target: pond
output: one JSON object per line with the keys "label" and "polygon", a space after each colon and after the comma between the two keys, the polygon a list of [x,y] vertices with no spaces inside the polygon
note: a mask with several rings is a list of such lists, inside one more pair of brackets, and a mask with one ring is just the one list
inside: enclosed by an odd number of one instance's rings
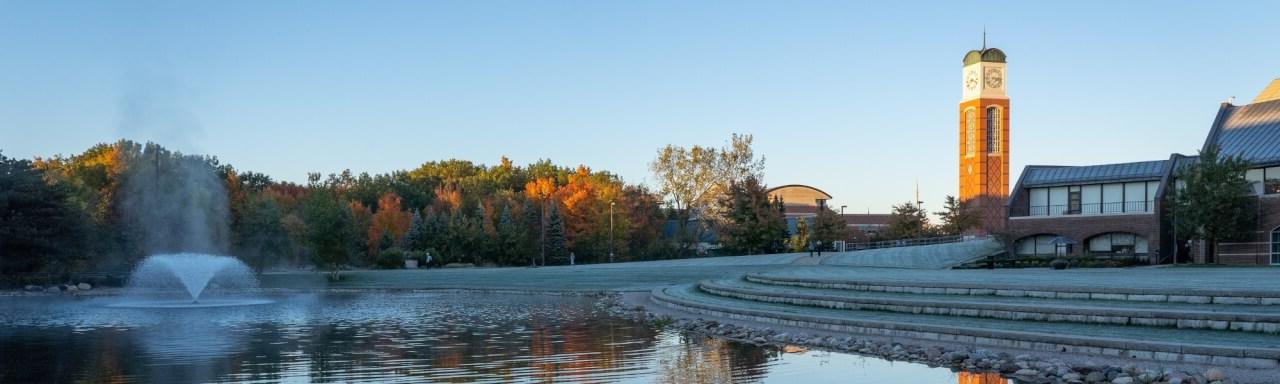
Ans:
{"label": "pond", "polygon": [[948,369],[831,352],[759,346],[655,328],[643,322],[609,315],[587,297],[453,293],[329,293],[272,296],[273,303],[247,306],[198,308],[124,308],[112,306],[114,298],[0,297],[0,382],[556,382],[715,383],[728,382],[1005,383],[1002,378],[956,373]]}

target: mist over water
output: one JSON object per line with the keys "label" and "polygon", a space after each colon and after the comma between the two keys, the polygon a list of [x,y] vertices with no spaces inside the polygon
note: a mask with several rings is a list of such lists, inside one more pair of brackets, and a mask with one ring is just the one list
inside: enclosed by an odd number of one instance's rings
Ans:
{"label": "mist over water", "polygon": [[120,189],[122,213],[133,230],[127,232],[144,248],[140,250],[147,254],[191,252],[213,254],[225,254],[229,244],[229,220],[230,216],[226,187],[210,159],[170,152],[152,144],[148,144],[126,176]]}

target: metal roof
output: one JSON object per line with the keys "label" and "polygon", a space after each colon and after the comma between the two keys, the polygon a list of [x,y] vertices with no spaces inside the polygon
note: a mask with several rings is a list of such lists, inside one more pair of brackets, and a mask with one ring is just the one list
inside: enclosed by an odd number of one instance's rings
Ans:
{"label": "metal roof", "polygon": [[1215,128],[1210,138],[1218,144],[1223,156],[1240,156],[1254,164],[1265,165],[1280,163],[1280,100],[1272,100],[1240,106],[1228,106],[1225,111],[1219,126]]}
{"label": "metal roof", "polygon": [[1162,178],[1167,160],[1083,166],[1027,166],[1022,184],[1024,187],[1055,185],[1146,180],[1158,180]]}

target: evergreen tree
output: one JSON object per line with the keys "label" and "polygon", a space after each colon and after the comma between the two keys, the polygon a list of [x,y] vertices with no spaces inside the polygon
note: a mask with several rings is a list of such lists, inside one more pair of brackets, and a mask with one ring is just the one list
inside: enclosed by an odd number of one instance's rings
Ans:
{"label": "evergreen tree", "polygon": [[6,274],[27,273],[48,269],[60,273],[67,272],[80,252],[86,231],[85,218],[71,205],[69,192],[63,186],[46,184],[42,172],[32,167],[30,161],[7,158],[0,153],[0,273]]}
{"label": "evergreen tree", "polygon": [[504,205],[503,209],[499,217],[499,221],[497,225],[497,238],[498,254],[500,257],[499,263],[504,264],[513,264],[521,262],[522,253],[526,250],[524,238],[526,235],[524,230],[514,218],[509,205]]}
{"label": "evergreen tree", "polygon": [[426,233],[426,224],[421,214],[421,210],[414,210],[411,217],[409,231],[407,232],[405,241],[407,249],[413,251],[422,251],[428,248]]}
{"label": "evergreen tree", "polygon": [[926,213],[921,207],[911,202],[907,202],[893,207],[886,231],[886,237],[896,240],[899,239],[905,239],[922,238],[928,236],[929,222]]}
{"label": "evergreen tree", "polygon": [[838,214],[827,208],[821,207],[814,219],[814,224],[811,238],[815,241],[821,241],[824,247],[831,246],[836,241],[840,241],[847,240],[849,235],[847,224]]}
{"label": "evergreen tree", "polygon": [[547,223],[546,248],[547,252],[547,256],[553,260],[560,260],[567,257],[567,247],[563,219],[556,204],[552,203],[549,211]]}
{"label": "evergreen tree", "polygon": [[529,258],[529,263],[530,267],[536,266],[536,258],[542,250],[542,227],[543,223],[542,212],[534,203],[533,201],[525,200],[524,207],[525,217],[526,241],[527,251]]}
{"label": "evergreen tree", "polygon": [[939,230],[943,235],[954,236],[963,234],[967,230],[976,228],[980,222],[980,218],[972,208],[971,202],[967,201],[961,201],[949,194],[945,199],[943,211],[935,212],[940,218],[942,222]]}
{"label": "evergreen tree", "polygon": [[732,183],[728,193],[720,200],[721,210],[725,215],[725,221],[721,229],[721,238],[727,251],[736,254],[754,254],[778,252],[786,238],[786,222],[782,211],[777,210],[775,205],[768,195],[767,188],[753,176],[749,176],[745,181]]}
{"label": "evergreen tree", "polygon": [[265,196],[251,196],[240,218],[236,223],[233,233],[235,241],[236,255],[243,259],[259,273],[269,266],[275,264],[284,256],[292,252],[287,231],[282,222],[283,214],[278,204],[270,198]]}

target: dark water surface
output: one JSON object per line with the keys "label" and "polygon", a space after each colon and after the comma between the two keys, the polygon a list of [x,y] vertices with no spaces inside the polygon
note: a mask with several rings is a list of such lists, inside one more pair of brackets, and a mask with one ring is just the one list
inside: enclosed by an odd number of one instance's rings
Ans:
{"label": "dark water surface", "polygon": [[816,383],[976,383],[974,377],[939,368],[822,351],[786,353],[782,350],[656,329],[641,322],[607,315],[589,298],[543,296],[440,293],[329,293],[272,297],[272,304],[232,307],[198,308],[116,308],[112,298],[0,297],[0,383],[105,382],[623,382],[713,383],[730,382]]}

